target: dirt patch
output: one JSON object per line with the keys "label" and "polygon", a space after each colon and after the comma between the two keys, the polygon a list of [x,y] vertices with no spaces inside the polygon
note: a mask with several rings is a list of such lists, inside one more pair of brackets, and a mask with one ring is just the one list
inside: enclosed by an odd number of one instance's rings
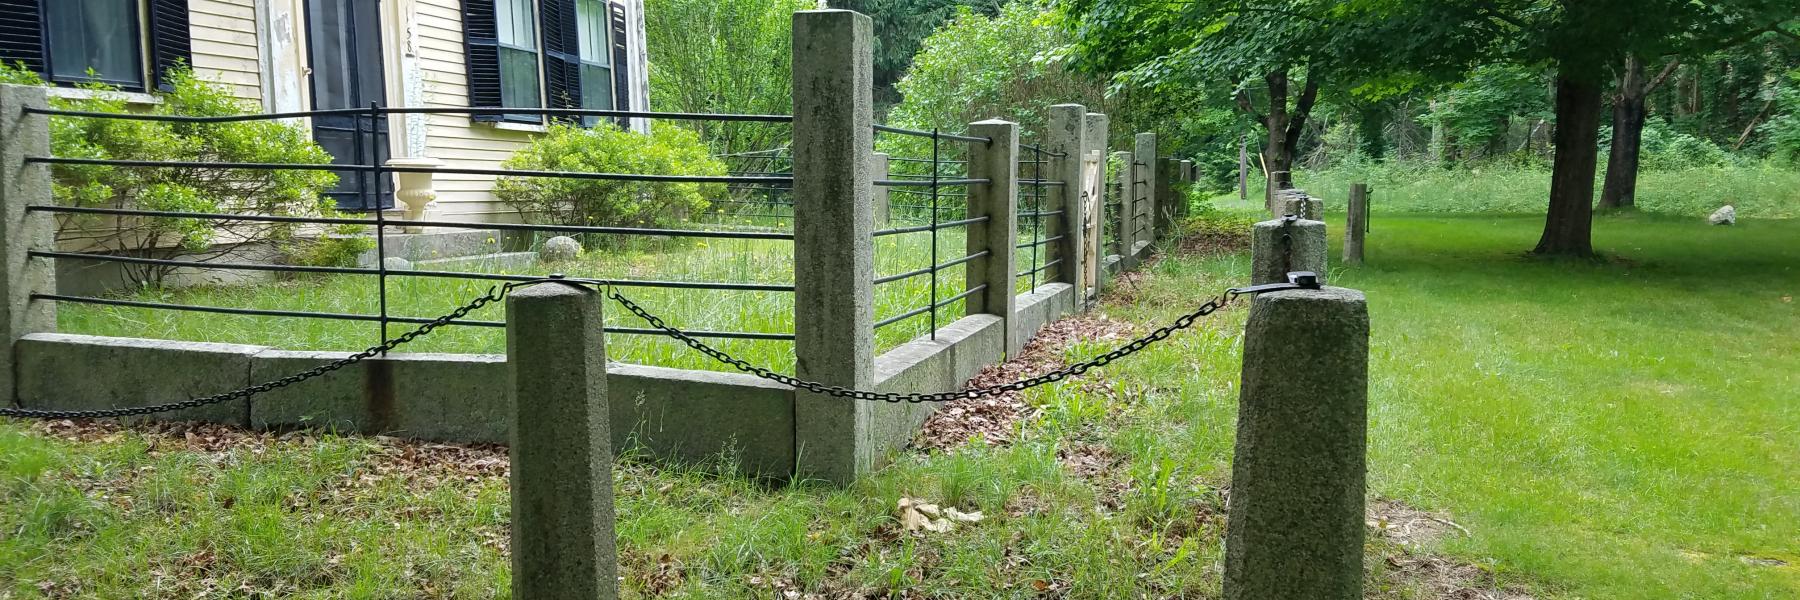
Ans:
{"label": "dirt patch", "polygon": [[[948,402],[929,418],[912,446],[919,451],[947,450],[969,443],[1004,445],[1012,443],[1018,422],[1035,414],[1036,409],[1024,401],[1022,394],[1011,392],[993,396]],[[1062,319],[1045,326],[1021,353],[1006,362],[985,367],[967,383],[966,387],[985,387],[1002,385],[1066,367],[1063,350],[1079,341],[1124,343],[1133,335],[1135,328],[1132,324],[1086,315]],[[1083,376],[1076,379],[1085,388],[1103,389],[1104,380]]]}
{"label": "dirt patch", "polygon": [[1419,510],[1397,500],[1379,499],[1369,503],[1367,521],[1370,537],[1388,543],[1393,551],[1384,557],[1386,579],[1397,586],[1426,592],[1427,597],[1445,600],[1534,600],[1533,596],[1518,587],[1500,584],[1493,572],[1476,565],[1431,553],[1439,542],[1449,536],[1469,536],[1470,531],[1446,515]]}

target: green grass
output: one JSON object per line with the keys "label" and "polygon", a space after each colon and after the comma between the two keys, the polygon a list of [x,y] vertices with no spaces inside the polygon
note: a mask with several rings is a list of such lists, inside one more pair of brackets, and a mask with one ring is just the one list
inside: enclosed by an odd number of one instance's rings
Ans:
{"label": "green grass", "polygon": [[[59,330],[66,333],[263,345],[294,350],[353,351],[378,343],[379,327],[376,323],[281,317],[225,315],[141,308],[62,303],[58,311]],[[539,275],[561,272],[574,276],[627,280],[694,281],[791,285],[793,243],[785,241],[717,239],[701,241],[644,241],[620,247],[590,250],[578,262],[518,269],[468,269],[478,272]],[[126,298],[191,305],[378,315],[380,290],[374,277],[347,275],[302,276],[269,285],[206,287],[136,293]],[[793,293],[623,287],[621,293],[681,329],[731,332],[792,333]],[[493,282],[427,277],[391,276],[388,283],[389,315],[434,319],[486,292]],[[646,335],[610,334],[607,339],[609,355],[619,361],[693,369],[731,369],[691,352],[679,342]],[[398,349],[404,352],[504,353],[504,332],[498,328],[448,327]],[[931,236],[917,233],[878,238],[874,244],[877,276],[910,272],[930,264]],[[875,318],[879,320],[928,305],[932,277],[920,276],[875,286]],[[714,346],[756,363],[790,372],[794,361],[791,341],[708,339]],[[877,348],[889,348],[926,334],[928,319],[922,314],[877,331]],[[963,265],[940,270],[937,279],[940,302],[965,290]],[[965,255],[962,231],[947,230],[939,234],[939,263]],[[649,326],[617,305],[605,307],[608,325],[643,329]],[[469,315],[471,320],[504,321],[504,307],[494,304]],[[940,323],[963,315],[962,301],[939,309]],[[415,325],[392,324],[389,335],[397,335]]]}
{"label": "green grass", "polygon": [[[1371,492],[1445,513],[1472,532],[1425,548],[1477,566],[1539,598],[1790,598],[1800,595],[1800,416],[1792,392],[1800,386],[1800,317],[1791,299],[1800,289],[1800,222],[1751,220],[1734,229],[1644,216],[1602,217],[1595,232],[1606,262],[1551,262],[1524,258],[1542,223],[1534,217],[1389,217],[1375,221],[1368,268],[1333,271],[1334,282],[1367,291],[1372,313]],[[1229,478],[1243,309],[1241,304],[1098,374],[1030,392],[1036,411],[1001,448],[970,444],[951,453],[902,454],[893,465],[847,489],[757,484],[708,466],[658,467],[627,458],[615,473],[627,598],[667,585],[666,598],[780,597],[783,590],[919,597],[1038,597],[1040,586],[1071,598],[1214,597],[1218,594],[1224,484]],[[0,596],[193,596],[200,581],[245,595],[260,591],[304,597],[505,597],[510,573],[502,547],[509,500],[499,468],[465,456],[421,471],[404,451],[358,438],[272,439],[219,452],[192,453],[182,437],[127,431],[77,442],[8,421],[0,432]],[[1165,259],[1099,313],[1142,328],[1164,323],[1248,271],[1244,255]],[[946,534],[915,536],[897,532],[893,507],[902,495],[984,512],[987,520]],[[1372,539],[1368,551],[1370,598],[1434,598],[1443,595],[1390,566],[1409,551]],[[1082,341],[1061,352],[1082,359],[1110,344]],[[1742,557],[1777,558],[1789,566],[1753,566]],[[1073,468],[1088,456],[1098,468]]]}

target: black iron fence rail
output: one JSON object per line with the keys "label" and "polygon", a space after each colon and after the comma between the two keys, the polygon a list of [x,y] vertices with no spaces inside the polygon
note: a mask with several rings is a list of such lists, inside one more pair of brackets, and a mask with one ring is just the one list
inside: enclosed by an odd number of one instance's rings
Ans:
{"label": "black iron fence rail", "polygon": [[873,237],[881,237],[911,233],[933,231],[989,221],[990,217],[985,215],[977,217],[952,221],[940,222],[926,225],[886,229],[873,232]]}
{"label": "black iron fence rail", "polygon": [[925,314],[929,312],[935,314],[937,310],[951,305],[987,289],[987,284],[979,284],[940,302],[934,302],[929,306],[916,309],[878,321],[873,325],[876,330],[899,322]]}
{"label": "black iron fence rail", "polygon": [[[79,260],[211,270],[375,276],[379,314],[367,315],[332,312],[203,306],[61,294],[33,294],[36,300],[222,314],[374,322],[379,323],[384,341],[389,323],[426,323],[430,320],[389,314],[388,277],[426,277],[501,282],[533,281],[537,276],[425,270],[395,270],[387,267],[387,238],[392,226],[578,234],[793,241],[793,233],[773,231],[733,231],[390,219],[379,209],[371,218],[269,214],[237,214],[50,205],[25,207],[27,211],[41,213],[247,222],[366,226],[374,228],[376,264],[372,267],[332,267],[181,260],[99,253],[28,250],[28,256],[54,260]],[[785,190],[793,185],[793,176],[776,166],[724,176],[605,173],[453,167],[417,167],[380,164],[232,163],[189,161],[161,161],[35,156],[23,158],[29,164],[139,168],[185,168],[227,171],[323,171],[372,174],[376,185],[363,187],[365,198],[379,198],[393,190],[385,175],[392,173],[457,174],[630,182],[707,184]],[[361,108],[236,115],[204,116],[98,112],[25,107],[24,113],[60,117],[204,124],[294,119],[335,115],[365,117],[371,122],[389,114],[532,114],[556,118],[593,117],[791,123],[791,115],[714,114],[576,109],[486,108],[440,107],[398,108],[373,105]],[[624,287],[791,293],[794,285],[693,281],[617,280],[608,283]],[[700,331],[695,336],[740,339],[792,341],[791,333]],[[663,335],[658,329],[608,328],[610,333]],[[462,319],[452,324],[502,328],[505,323]],[[771,160],[785,148],[754,153]],[[367,156],[381,155],[372,136]],[[358,133],[363,133],[363,119],[358,119]]]}
{"label": "black iron fence rail", "polygon": [[742,122],[792,123],[792,115],[727,114],[583,109],[485,107],[386,107],[331,109],[238,115],[208,116],[114,113],[23,107],[23,113],[68,117],[190,123],[219,123],[306,118],[325,116],[354,116],[412,114],[461,114],[470,115],[529,114],[545,116],[580,117],[640,118],[658,120],[676,120]]}
{"label": "black iron fence rail", "polygon": [[[934,131],[922,131],[877,124],[873,126],[876,131],[881,132],[932,138],[936,139],[988,144],[992,144],[992,138],[979,137],[957,134],[951,134]],[[939,162],[935,160],[931,162]]]}
{"label": "black iron fence rail", "polygon": [[27,212],[39,212],[171,218],[310,224],[335,224],[380,226],[429,227],[494,230],[653,236],[733,239],[793,240],[793,234],[784,232],[688,230],[539,224],[499,223],[477,223],[453,221],[352,218],[340,217],[311,217],[301,216],[157,211],[100,207],[80,207],[36,205],[26,207]]}

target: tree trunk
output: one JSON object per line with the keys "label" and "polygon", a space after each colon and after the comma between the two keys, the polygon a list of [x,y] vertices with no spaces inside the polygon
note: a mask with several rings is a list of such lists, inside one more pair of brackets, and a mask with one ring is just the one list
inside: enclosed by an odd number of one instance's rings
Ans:
{"label": "tree trunk", "polygon": [[1248,170],[1249,166],[1248,147],[1248,135],[1240,133],[1240,139],[1238,177],[1240,200],[1247,201],[1248,197]]}
{"label": "tree trunk", "polygon": [[1607,173],[1600,201],[1600,207],[1611,209],[1635,206],[1635,188],[1638,177],[1643,129],[1646,121],[1646,103],[1647,89],[1644,65],[1634,55],[1625,59],[1625,67],[1613,105],[1613,137]]}
{"label": "tree trunk", "polygon": [[1269,73],[1265,78],[1270,100],[1270,108],[1263,120],[1268,138],[1263,150],[1263,156],[1268,174],[1265,190],[1265,207],[1272,213],[1279,213],[1274,204],[1278,191],[1292,188],[1292,149],[1287,144],[1287,130],[1289,123],[1287,102],[1289,91],[1289,81],[1285,71]]}
{"label": "tree trunk", "polygon": [[1578,72],[1559,75],[1557,82],[1555,153],[1549,204],[1544,232],[1533,253],[1541,255],[1588,257],[1593,255],[1591,236],[1598,133],[1604,97],[1603,89],[1596,78]]}

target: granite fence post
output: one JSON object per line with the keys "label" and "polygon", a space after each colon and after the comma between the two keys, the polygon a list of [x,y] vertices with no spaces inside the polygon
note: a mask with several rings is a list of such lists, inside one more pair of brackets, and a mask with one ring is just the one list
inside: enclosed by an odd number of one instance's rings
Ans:
{"label": "granite fence post", "polygon": [[1286,282],[1288,272],[1307,271],[1317,273],[1321,283],[1327,278],[1327,243],[1325,222],[1286,218],[1254,223],[1252,234],[1252,270],[1251,279],[1253,285]]}
{"label": "granite fence post", "polygon": [[1045,237],[1063,236],[1060,241],[1049,245],[1051,260],[1061,260],[1054,271],[1057,280],[1071,285],[1075,290],[1071,295],[1074,310],[1079,310],[1083,303],[1087,284],[1084,263],[1086,243],[1086,207],[1083,185],[1083,163],[1085,152],[1087,113],[1084,106],[1077,104],[1063,104],[1050,107],[1046,150],[1056,156],[1048,158],[1052,163],[1047,177],[1061,184],[1050,192],[1052,198],[1061,198],[1043,207],[1046,212],[1061,210],[1062,214],[1049,218]]}
{"label": "granite fence post", "polygon": [[990,139],[987,143],[971,142],[968,160],[968,174],[971,179],[987,179],[988,183],[971,185],[968,190],[968,218],[988,217],[986,221],[967,225],[967,253],[973,255],[986,251],[986,255],[966,263],[966,289],[973,290],[980,286],[986,286],[981,292],[974,293],[965,300],[968,314],[993,314],[1003,318],[1003,337],[1008,353],[1016,352],[1022,345],[1015,319],[1017,265],[1016,261],[1019,130],[1017,124],[1000,120],[988,120],[970,124],[968,135]]}
{"label": "granite fence post", "polygon": [[[872,22],[866,15],[844,10],[799,11],[793,15],[793,164],[796,375],[802,379],[864,391],[873,388],[873,127]],[[873,450],[868,438],[870,412],[859,403],[797,389],[795,395],[796,477],[848,484],[874,467]]]}
{"label": "granite fence post", "polygon": [[1157,212],[1162,199],[1157,196],[1158,143],[1157,134],[1148,132],[1136,134],[1133,161],[1135,175],[1134,183],[1139,204],[1135,213],[1136,222],[1133,227],[1134,254],[1140,254],[1139,259],[1146,258],[1157,238]]}
{"label": "granite fence post", "polygon": [[602,314],[599,293],[589,289],[549,282],[515,291],[507,298],[507,360],[514,417],[510,439],[513,585],[514,598],[618,598],[611,436]]}
{"label": "granite fence post", "polygon": [[24,113],[26,108],[49,109],[47,89],[40,86],[0,85],[0,206],[0,248],[6,253],[0,261],[0,284],[5,286],[4,316],[0,318],[0,340],[6,344],[0,359],[0,389],[6,405],[16,405],[19,400],[15,370],[13,344],[26,334],[55,331],[55,303],[31,300],[33,293],[55,293],[55,271],[52,259],[28,256],[33,249],[52,250],[57,226],[51,214],[27,212],[27,206],[54,204],[50,165],[26,163],[27,157],[51,155],[49,115]]}
{"label": "granite fence post", "polygon": [[1254,299],[1245,329],[1240,406],[1228,515],[1223,596],[1228,600],[1354,600],[1362,598],[1365,497],[1369,321],[1364,294],[1353,289],[1328,288],[1267,293]]}
{"label": "granite fence post", "polygon": [[[891,200],[889,188],[882,186],[872,186],[871,196],[872,200],[873,229],[879,229],[887,226],[891,220]],[[888,179],[891,172],[891,159],[889,154],[876,152],[871,155],[871,176],[876,179]]]}

